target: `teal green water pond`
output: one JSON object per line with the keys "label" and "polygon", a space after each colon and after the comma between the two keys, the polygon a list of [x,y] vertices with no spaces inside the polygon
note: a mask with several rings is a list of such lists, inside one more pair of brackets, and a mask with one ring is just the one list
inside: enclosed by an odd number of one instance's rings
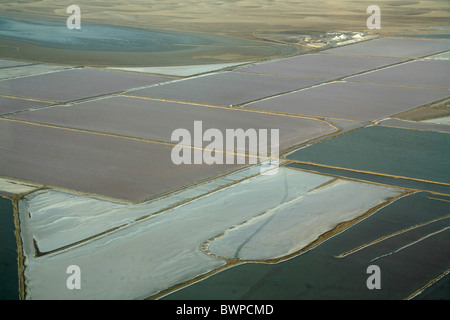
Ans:
{"label": "teal green water pond", "polygon": [[14,224],[13,207],[12,203],[10,200],[0,197],[0,274],[0,282],[1,286],[0,293],[0,300],[17,300],[19,297],[18,278],[17,245],[14,233],[15,228]]}

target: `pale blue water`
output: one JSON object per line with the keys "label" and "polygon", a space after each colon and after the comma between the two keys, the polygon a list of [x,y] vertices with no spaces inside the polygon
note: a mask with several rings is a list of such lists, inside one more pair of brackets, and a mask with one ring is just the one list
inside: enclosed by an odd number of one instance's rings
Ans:
{"label": "pale blue water", "polygon": [[[0,38],[26,42],[45,47],[61,49],[92,51],[127,52],[155,52],[174,51],[186,49],[193,45],[213,45],[216,41],[206,35],[145,30],[143,29],[106,25],[81,23],[81,30],[68,29],[65,21],[57,22],[15,19],[0,17]],[[231,41],[231,39],[218,37],[217,41]]]}
{"label": "pale blue water", "polygon": [[67,28],[65,17],[58,21],[44,21],[32,19],[21,19],[9,18],[0,16],[0,57],[15,60],[21,60],[44,63],[77,65],[112,66],[170,66],[193,65],[232,62],[221,57],[229,55],[238,57],[236,61],[245,61],[263,58],[287,56],[294,54],[299,51],[296,47],[288,45],[262,41],[243,39],[215,34],[137,28],[85,22],[81,18],[81,30]]}

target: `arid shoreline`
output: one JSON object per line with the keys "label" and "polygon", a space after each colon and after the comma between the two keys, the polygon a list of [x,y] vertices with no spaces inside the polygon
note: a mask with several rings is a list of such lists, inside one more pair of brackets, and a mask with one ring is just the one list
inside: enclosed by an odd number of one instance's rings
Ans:
{"label": "arid shoreline", "polygon": [[[126,2],[119,0],[113,0],[106,3],[98,2],[80,4],[82,23],[95,23],[151,30],[200,33],[210,36],[218,35],[244,40],[264,42],[269,46],[274,46],[272,50],[258,48],[250,52],[247,48],[235,47],[225,52],[209,49],[202,53],[196,50],[187,51],[181,54],[170,54],[164,58],[157,54],[147,55],[139,53],[129,54],[125,57],[107,52],[89,52],[79,51],[72,53],[68,50],[54,50],[29,44],[18,46],[10,41],[0,40],[0,56],[31,61],[60,64],[64,62],[61,56],[65,56],[70,64],[84,64],[98,66],[160,66],[216,63],[271,59],[289,55],[313,51],[296,43],[295,38],[307,34],[317,35],[332,31],[363,31],[383,36],[424,33],[433,32],[433,27],[450,27],[448,16],[450,11],[449,6],[441,1],[395,1],[382,0],[377,3],[381,9],[382,28],[378,30],[368,30],[366,24],[369,15],[366,11],[372,1],[316,1],[310,0],[285,2],[277,0],[272,2],[243,0],[233,1],[215,1],[207,2],[195,0],[181,2],[169,0],[162,3],[151,1],[138,1]],[[40,20],[65,23],[70,14],[66,13],[67,5],[54,0],[42,0],[22,3],[7,1],[0,4],[0,11],[4,17]],[[292,51],[279,49],[283,44],[292,46]],[[75,55],[82,57],[76,60]],[[123,63],[129,61],[133,63]]]}

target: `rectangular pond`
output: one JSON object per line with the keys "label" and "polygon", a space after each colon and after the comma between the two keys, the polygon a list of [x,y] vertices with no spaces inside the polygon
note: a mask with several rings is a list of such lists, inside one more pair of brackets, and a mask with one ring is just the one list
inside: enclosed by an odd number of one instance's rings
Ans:
{"label": "rectangular pond", "polygon": [[319,80],[296,78],[291,78],[265,75],[230,72],[223,72],[225,73],[212,74],[169,83],[151,88],[128,92],[134,95],[152,98],[173,100],[194,103],[225,106],[234,106],[275,95],[314,85],[324,81]]}
{"label": "rectangular pond", "polygon": [[[255,112],[251,112],[235,109],[216,108],[129,97],[112,97],[73,105],[49,108],[11,115],[11,118],[60,126],[140,138],[177,144],[171,140],[172,133],[177,129],[187,129],[194,138],[194,121],[202,121],[202,133],[211,128],[219,130],[225,139],[227,129],[233,130],[242,129],[246,131],[250,129],[258,131],[266,128],[269,137],[272,129],[279,130],[280,150],[320,136],[336,132],[336,128],[325,122],[317,120]],[[203,147],[207,147],[210,142],[204,142]],[[243,153],[247,150],[239,150]]]}
{"label": "rectangular pond", "polygon": [[417,58],[442,52],[450,49],[450,43],[446,40],[424,39],[419,39],[385,38],[381,38],[376,40],[366,41],[355,44],[334,48],[323,51],[323,53],[338,54],[363,55],[370,56],[396,57],[407,58]]}
{"label": "rectangular pond", "polygon": [[448,97],[448,90],[441,90],[380,85],[374,84],[342,82],[333,82],[302,90],[252,103],[246,104],[245,108],[287,113],[365,121],[371,121],[380,119]]}
{"label": "rectangular pond", "polygon": [[373,172],[388,176],[409,178],[415,180],[447,185],[450,183],[450,172],[448,168],[448,161],[450,154],[450,134],[446,133],[424,131],[378,126],[370,126],[350,132],[329,140],[323,141],[291,153],[287,158],[305,163],[315,163],[326,166],[356,170],[370,173]]}
{"label": "rectangular pond", "polygon": [[214,177],[243,166],[244,165],[175,165],[171,160],[171,154],[173,146],[149,142],[136,139],[130,139],[63,129],[8,120],[0,120],[0,149],[3,150],[0,160],[0,176],[8,177],[32,182],[120,199],[132,201],[144,200],[200,181]]}
{"label": "rectangular pond", "polygon": [[334,79],[355,74],[377,68],[401,62],[402,59],[371,57],[360,57],[336,55],[316,54],[306,54],[299,56],[241,67],[236,69],[236,71],[263,74],[298,77],[306,77],[328,79]]}
{"label": "rectangular pond", "polygon": [[351,81],[371,83],[377,83],[393,85],[399,85],[425,87],[448,89],[450,88],[450,61],[432,60],[419,60],[371,72],[346,78],[346,80]]}
{"label": "rectangular pond", "polygon": [[0,281],[1,285],[0,296],[0,300],[15,300],[19,299],[18,261],[17,246],[16,238],[14,233],[15,231],[13,206],[11,200],[4,198],[0,196],[0,273]]}
{"label": "rectangular pond", "polygon": [[114,71],[108,71],[89,69],[71,69],[18,78],[1,80],[0,83],[0,94],[50,101],[63,102],[81,99],[123,91],[133,88],[148,86],[168,81],[170,78]]}

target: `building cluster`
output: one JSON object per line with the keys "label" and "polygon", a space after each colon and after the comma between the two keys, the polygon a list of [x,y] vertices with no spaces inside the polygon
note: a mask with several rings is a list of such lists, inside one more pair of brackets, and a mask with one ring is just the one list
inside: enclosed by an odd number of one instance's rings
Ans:
{"label": "building cluster", "polygon": [[299,44],[305,44],[311,47],[316,48],[324,48],[339,45],[346,44],[368,39],[369,37],[366,32],[330,32],[317,36],[308,36],[298,39],[297,42]]}

